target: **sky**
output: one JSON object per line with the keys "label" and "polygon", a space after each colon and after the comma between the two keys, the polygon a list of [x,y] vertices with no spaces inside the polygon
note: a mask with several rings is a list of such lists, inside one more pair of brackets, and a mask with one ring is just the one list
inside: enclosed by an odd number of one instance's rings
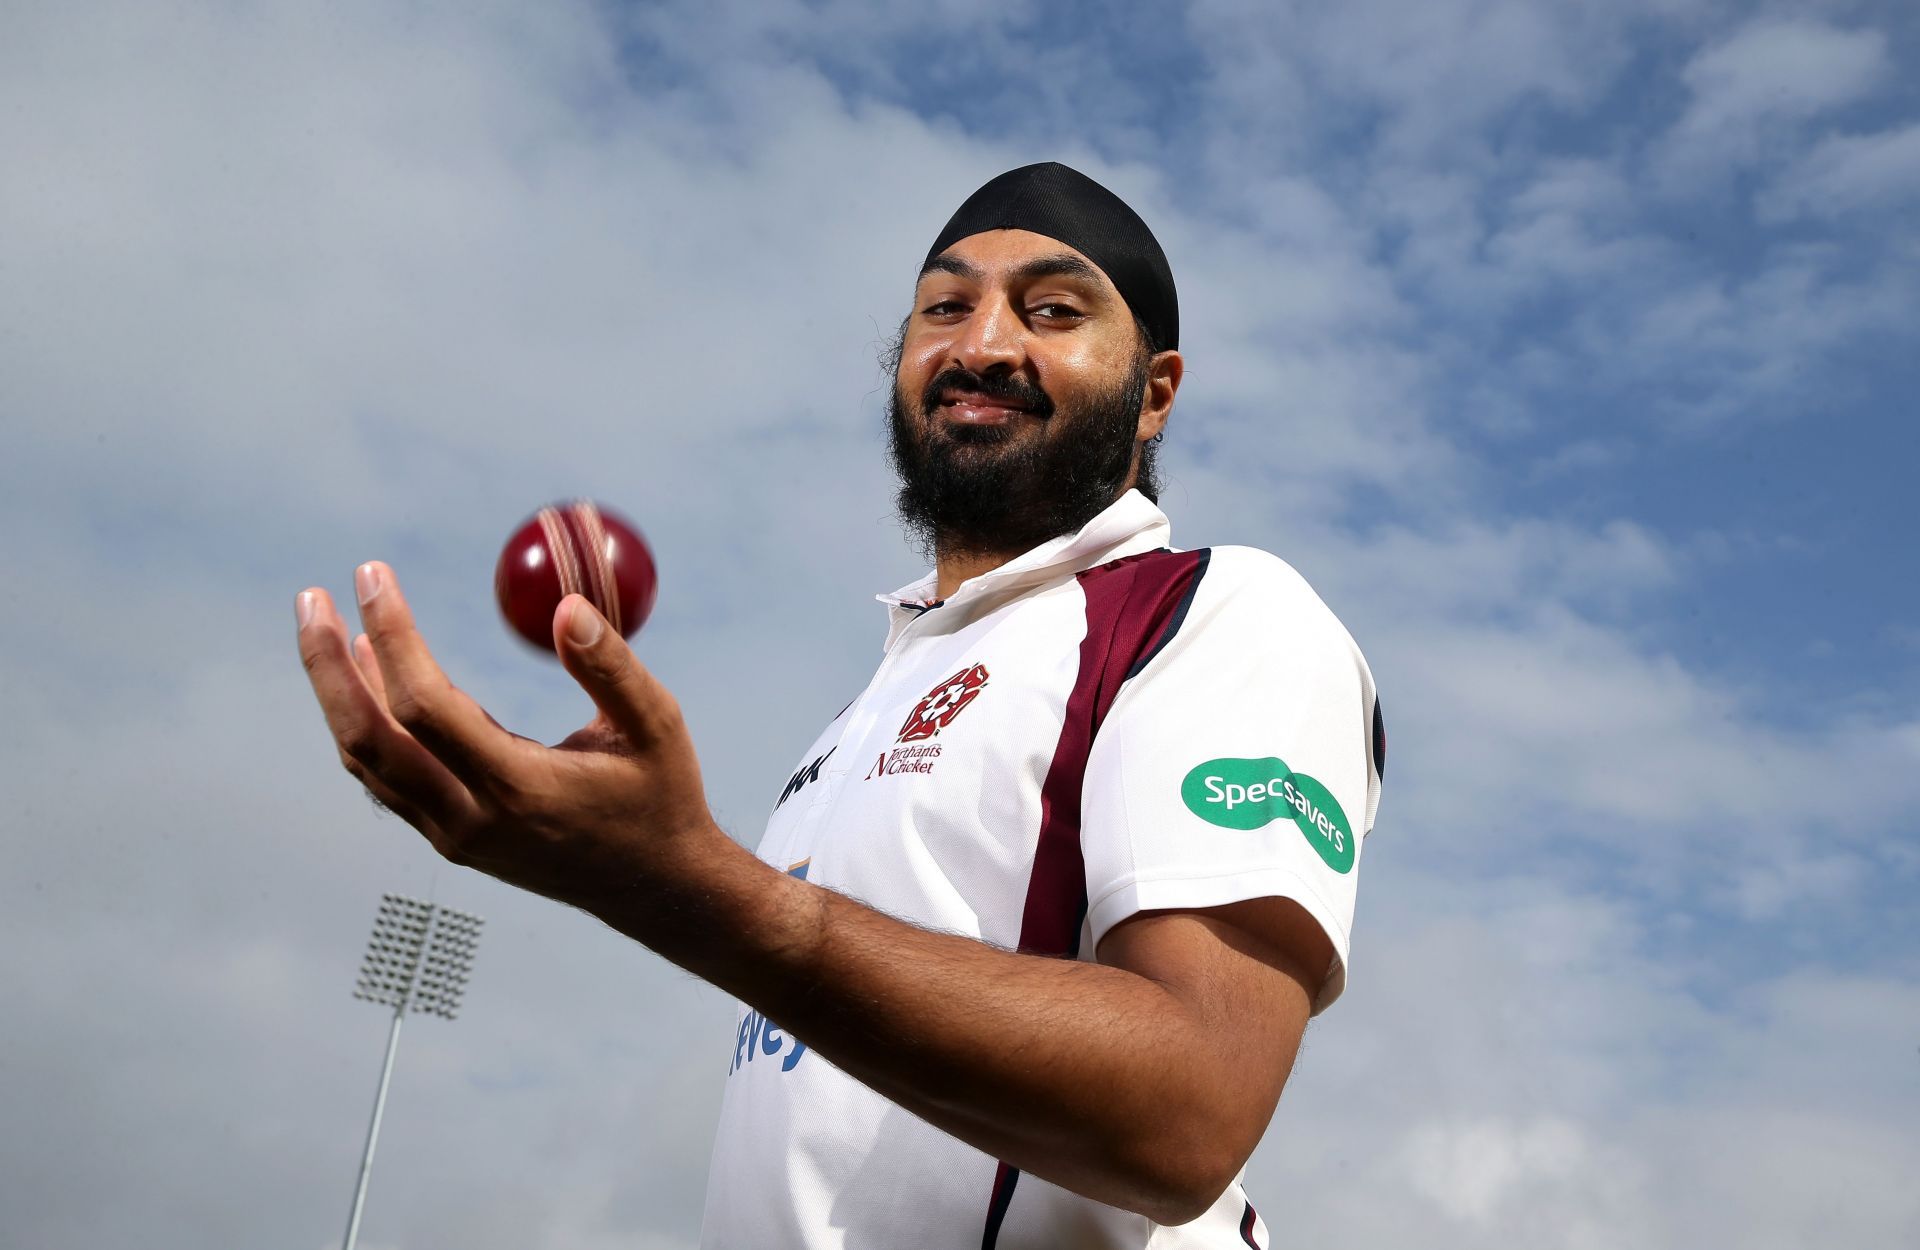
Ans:
{"label": "sky", "polygon": [[1392,753],[1360,892],[1348,993],[1318,1020],[1246,1184],[1280,1244],[1365,1247],[1913,1247],[1920,1227],[1920,599],[1912,470],[1920,455],[1920,14],[1905,4],[1480,0],[886,5],[857,0],[677,4],[13,2],[0,17],[0,507],[7,592],[0,600],[0,1243],[39,1247],[336,1246],[344,1229],[388,1022],[350,990],[381,893],[427,896],[488,919],[460,1019],[412,1016],[403,1032],[360,1245],[672,1250],[695,1245],[733,1004],[587,916],[442,863],[340,771],[296,657],[292,596],[318,583],[346,602],[355,563],[392,562],[445,668],[512,729],[556,741],[588,717],[586,696],[499,624],[489,589],[498,544],[540,503],[589,494],[637,519],[661,561],[661,600],[636,647],[686,707],[720,822],[750,847],[800,752],[872,672],[886,624],[872,597],[923,570],[892,516],[879,357],[930,238],[970,190],[1006,167],[1057,158],[1119,190],[1156,229],[1179,280],[1187,371],[1161,461],[1177,545],[1259,545],[1299,567],[1362,645],[1381,689]]}

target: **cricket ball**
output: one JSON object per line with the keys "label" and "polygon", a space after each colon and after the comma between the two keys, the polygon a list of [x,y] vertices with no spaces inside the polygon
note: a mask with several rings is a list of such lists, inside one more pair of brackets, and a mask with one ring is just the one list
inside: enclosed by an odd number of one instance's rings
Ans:
{"label": "cricket ball", "polygon": [[543,507],[518,528],[505,545],[496,568],[495,591],[502,614],[514,632],[545,653],[553,655],[553,620],[556,608],[568,593],[585,596],[623,637],[632,637],[646,621],[656,598],[657,580],[654,558],[641,533],[630,522],[586,499]]}

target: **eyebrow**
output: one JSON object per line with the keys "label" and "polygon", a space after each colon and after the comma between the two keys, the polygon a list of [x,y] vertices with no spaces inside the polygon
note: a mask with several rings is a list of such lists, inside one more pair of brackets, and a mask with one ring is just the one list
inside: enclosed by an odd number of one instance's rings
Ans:
{"label": "eyebrow", "polygon": [[923,279],[927,274],[938,272],[950,274],[971,281],[978,282],[983,276],[982,271],[970,263],[960,258],[943,253],[929,259],[923,267],[919,276]]}
{"label": "eyebrow", "polygon": [[[1104,276],[1103,272],[1085,259],[1069,253],[1058,253],[1035,258],[1017,267],[1011,275],[1016,281],[1029,282],[1048,277],[1072,277],[1088,281],[1099,287]],[[984,279],[984,271],[962,258],[943,253],[930,259],[923,267],[920,277],[936,272],[946,273],[977,283]]]}

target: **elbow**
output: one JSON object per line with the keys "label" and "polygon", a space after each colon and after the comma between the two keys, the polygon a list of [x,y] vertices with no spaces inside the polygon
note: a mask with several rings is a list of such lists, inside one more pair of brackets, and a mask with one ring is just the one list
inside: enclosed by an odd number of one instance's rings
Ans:
{"label": "elbow", "polygon": [[1125,1205],[1161,1226],[1181,1226],[1198,1219],[1211,1209],[1232,1182],[1235,1174],[1228,1174],[1222,1179],[1196,1183],[1187,1179],[1163,1178],[1150,1182],[1139,1190],[1139,1201]]}
{"label": "elbow", "polygon": [[1177,1226],[1192,1222],[1205,1214],[1236,1179],[1245,1161],[1244,1157],[1213,1142],[1182,1141],[1163,1136],[1140,1143],[1124,1174],[1127,1199],[1116,1204],[1142,1215],[1162,1226]]}

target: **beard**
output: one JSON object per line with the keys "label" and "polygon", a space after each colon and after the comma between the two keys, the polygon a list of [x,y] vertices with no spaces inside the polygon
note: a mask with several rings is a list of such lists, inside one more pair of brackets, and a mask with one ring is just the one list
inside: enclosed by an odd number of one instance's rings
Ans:
{"label": "beard", "polygon": [[[1148,356],[1142,351],[1115,388],[1067,411],[1057,411],[1047,394],[1025,379],[1003,374],[980,375],[955,367],[936,375],[918,398],[918,418],[908,414],[896,376],[889,408],[890,454],[899,484],[895,504],[904,525],[929,559],[944,554],[1015,556],[1057,537],[1076,532],[1116,500],[1134,467],[1135,447],[1142,447],[1139,486],[1153,498],[1151,449],[1135,439],[1148,381]],[[1029,413],[999,425],[970,425],[944,420],[939,414],[940,394],[950,387],[1025,406]]]}

